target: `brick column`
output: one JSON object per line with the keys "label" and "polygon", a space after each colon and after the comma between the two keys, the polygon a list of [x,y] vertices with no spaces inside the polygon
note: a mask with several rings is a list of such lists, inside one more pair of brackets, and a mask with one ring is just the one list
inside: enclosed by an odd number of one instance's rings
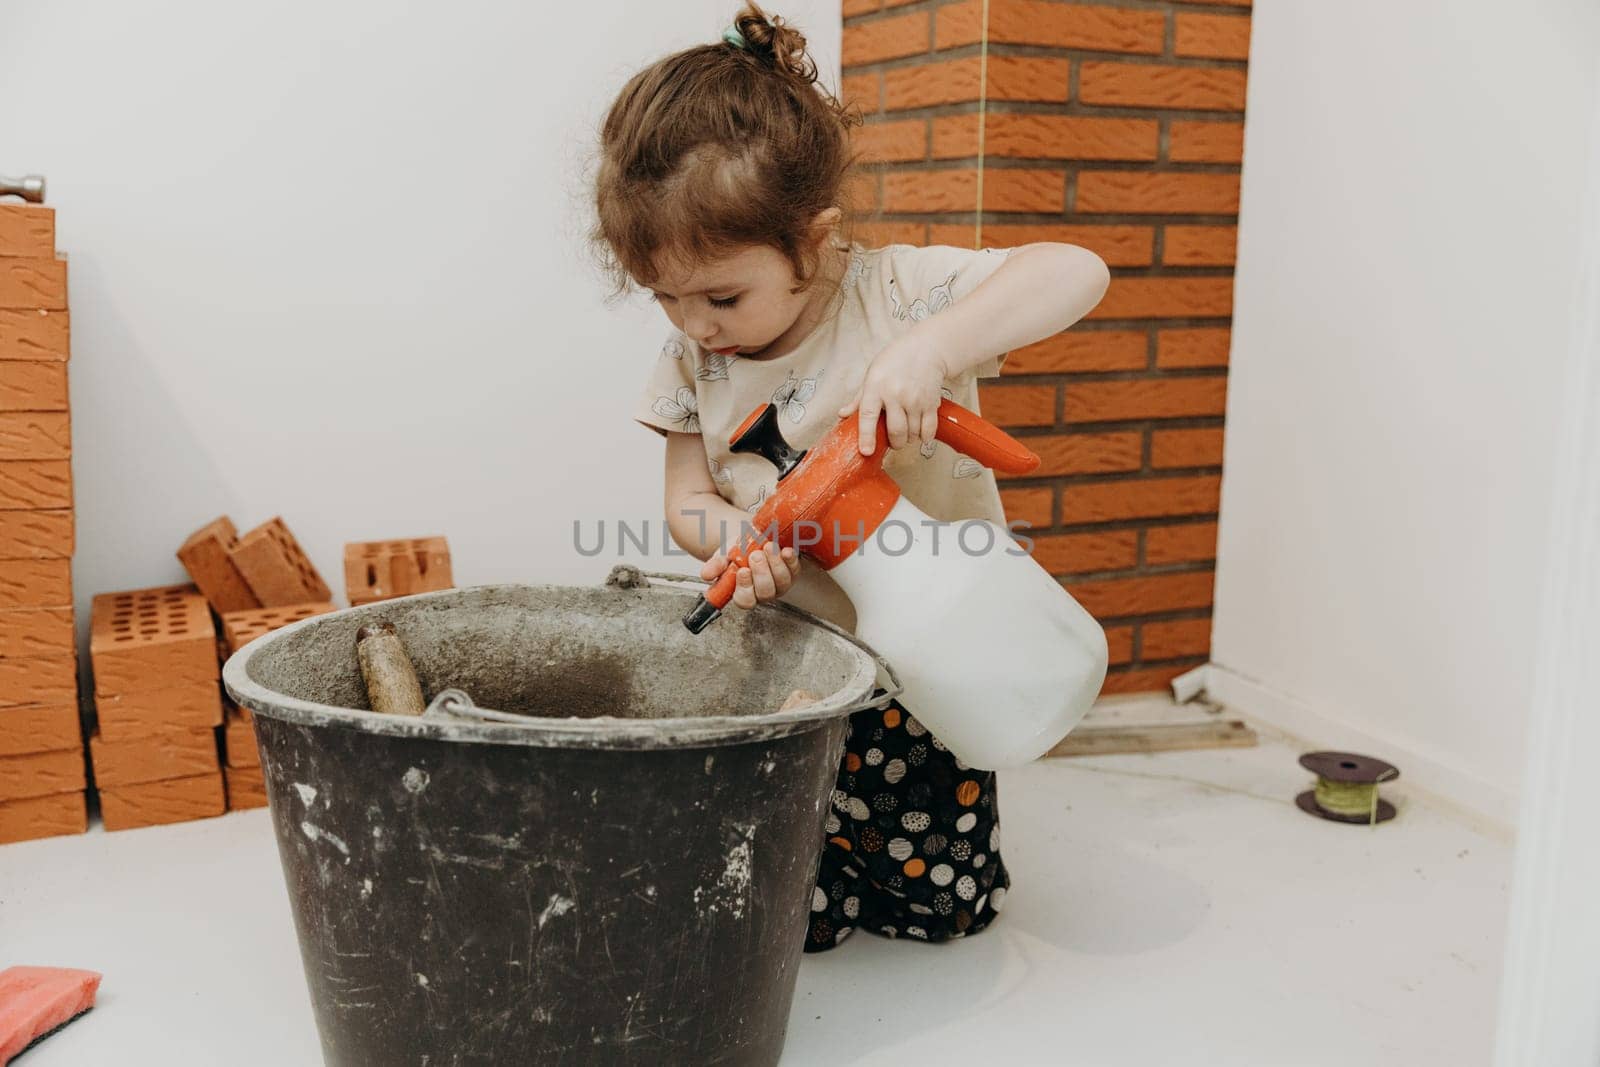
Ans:
{"label": "brick column", "polygon": [[[1058,0],[990,0],[983,164],[983,244],[1003,247],[1041,240],[1076,243],[1096,251],[1112,268],[1112,284],[1101,306],[1072,330],[1010,355],[1002,381],[982,387],[982,411],[1044,456],[1038,476],[1001,482],[1008,516],[1033,523],[1037,557],[1106,625],[1114,664],[1105,692],[1152,691],[1208,657],[1249,29],[1249,0],[1231,4],[1145,0],[1075,3]],[[862,229],[863,241],[973,245],[977,220],[981,0],[843,0],[843,95],[865,113],[857,145],[871,166],[864,190],[876,211]]]}

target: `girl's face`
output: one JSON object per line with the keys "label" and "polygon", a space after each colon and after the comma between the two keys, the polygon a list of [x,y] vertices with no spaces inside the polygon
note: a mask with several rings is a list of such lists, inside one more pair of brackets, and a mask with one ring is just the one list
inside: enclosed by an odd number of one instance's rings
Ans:
{"label": "girl's face", "polygon": [[799,282],[787,257],[769,246],[751,246],[727,257],[690,266],[663,266],[649,288],[673,325],[706,350],[757,356],[792,327],[823,286],[817,285],[796,292]]}

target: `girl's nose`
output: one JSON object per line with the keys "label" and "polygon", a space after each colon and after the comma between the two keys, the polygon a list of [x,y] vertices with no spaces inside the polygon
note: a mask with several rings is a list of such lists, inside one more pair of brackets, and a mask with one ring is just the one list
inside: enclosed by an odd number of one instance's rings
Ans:
{"label": "girl's nose", "polygon": [[709,316],[686,314],[684,324],[684,332],[695,342],[703,344],[711,339],[717,332],[716,326],[711,320]]}

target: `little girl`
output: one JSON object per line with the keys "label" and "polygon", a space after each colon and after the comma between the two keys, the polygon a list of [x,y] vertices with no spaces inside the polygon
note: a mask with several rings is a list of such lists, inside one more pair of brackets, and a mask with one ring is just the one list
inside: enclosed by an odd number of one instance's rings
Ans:
{"label": "little girl", "polygon": [[[702,561],[707,581],[722,573],[727,545],[776,485],[776,470],[760,455],[731,453],[727,439],[755,406],[777,404],[784,437],[794,448],[807,449],[841,417],[858,417],[861,451],[872,452],[879,418],[886,418],[890,451],[883,464],[910,501],[940,521],[980,518],[1006,525],[993,473],[933,439],[942,396],[977,410],[977,377],[995,377],[1006,352],[1063,330],[1094,308],[1108,286],[1108,270],[1095,254],[1070,245],[1036,244],[1004,251],[894,245],[868,251],[848,242],[847,184],[854,168],[847,129],[858,120],[821,87],[800,33],[748,3],[720,40],[666,57],[631,78],[603,124],[595,238],[619,285],[646,288],[673,324],[634,415],[664,436],[666,522],[676,542]],[[994,774],[961,764],[898,702],[854,715],[831,806],[806,943],[808,952],[831,948],[859,926],[883,935],[942,941],[982,931],[1000,910],[1009,881],[1001,858]],[[745,608],[780,597],[850,628],[854,610],[828,574],[770,543],[739,570],[733,603]]]}

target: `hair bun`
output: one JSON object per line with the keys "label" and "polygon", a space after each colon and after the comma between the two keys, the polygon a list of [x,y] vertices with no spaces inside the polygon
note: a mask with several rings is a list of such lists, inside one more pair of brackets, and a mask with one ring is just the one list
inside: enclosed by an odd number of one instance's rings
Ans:
{"label": "hair bun", "polygon": [[769,16],[755,3],[747,3],[734,20],[734,24],[744,38],[752,55],[780,71],[808,84],[816,83],[818,74],[815,63],[807,52],[807,43],[803,34],[786,23],[781,17]]}

